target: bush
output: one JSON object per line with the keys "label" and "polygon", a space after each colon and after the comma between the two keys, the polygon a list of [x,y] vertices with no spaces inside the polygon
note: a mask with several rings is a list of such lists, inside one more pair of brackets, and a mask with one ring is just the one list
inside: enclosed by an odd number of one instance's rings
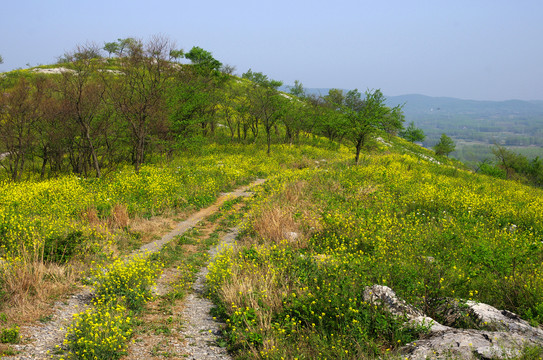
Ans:
{"label": "bush", "polygon": [[18,326],[14,326],[14,327],[2,329],[0,332],[0,342],[3,343],[12,343],[10,344],[18,343],[20,338],[19,337],[19,328]]}
{"label": "bush", "polygon": [[64,344],[69,349],[68,358],[73,359],[89,360],[100,359],[108,360],[119,359],[126,353],[127,343],[132,334],[131,325],[131,319],[128,315],[127,309],[114,301],[100,300],[95,302],[95,307],[74,315],[74,320],[71,326],[68,328]]}
{"label": "bush", "polygon": [[152,298],[151,289],[155,282],[156,277],[161,273],[162,265],[151,261],[150,256],[138,256],[129,261],[118,260],[106,268],[100,268],[95,271],[95,277],[94,287],[96,296],[100,298],[115,299],[119,297],[125,300],[128,309],[136,311],[141,310],[144,304]]}

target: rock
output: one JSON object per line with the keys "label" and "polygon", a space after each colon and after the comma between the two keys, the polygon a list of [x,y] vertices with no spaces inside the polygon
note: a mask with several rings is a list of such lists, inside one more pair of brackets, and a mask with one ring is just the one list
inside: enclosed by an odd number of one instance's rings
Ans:
{"label": "rock", "polygon": [[365,301],[371,303],[377,303],[382,305],[393,314],[398,316],[405,315],[410,318],[422,317],[424,314],[419,310],[408,304],[403,300],[398,298],[393,290],[387,286],[375,285],[371,287],[366,287],[363,296]]}
{"label": "rock", "polygon": [[501,359],[519,355],[524,344],[538,345],[531,341],[516,333],[492,332],[482,331],[467,329],[450,329],[440,333],[433,334],[430,338],[417,341],[409,344],[402,348],[402,352],[406,355],[408,359],[474,359]]}
{"label": "rock", "polygon": [[468,301],[462,307],[459,302],[449,301],[444,303],[446,314],[454,325],[458,316],[455,311],[467,312],[476,319],[477,323],[498,330],[494,331],[470,329],[457,329],[443,325],[434,320],[396,296],[393,290],[385,286],[375,285],[364,290],[364,299],[368,302],[381,304],[393,314],[407,316],[409,325],[429,325],[429,331],[425,339],[418,340],[404,346],[401,351],[409,359],[511,359],[521,355],[524,346],[538,346],[543,347],[543,330],[531,326],[515,314],[505,310],[499,310],[489,305]]}
{"label": "rock", "polygon": [[286,238],[290,241],[294,241],[298,239],[299,235],[297,232],[286,232]]}
{"label": "rock", "polygon": [[518,315],[506,310],[499,310],[489,305],[472,301],[467,301],[466,304],[469,308],[470,312],[476,316],[482,323],[501,331],[516,332],[532,335],[531,336],[543,338],[543,330],[533,327],[527,322],[521,319]]}

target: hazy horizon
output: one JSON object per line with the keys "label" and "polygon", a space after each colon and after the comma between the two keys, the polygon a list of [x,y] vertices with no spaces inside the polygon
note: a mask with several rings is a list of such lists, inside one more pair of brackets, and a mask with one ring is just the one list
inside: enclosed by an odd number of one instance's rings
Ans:
{"label": "hazy horizon", "polygon": [[276,1],[272,3],[252,2],[248,0],[184,2],[161,0],[151,3],[140,0],[105,1],[101,0],[75,2],[64,0],[40,1],[32,0],[25,2],[6,2],[3,7],[4,18],[0,25],[1,34],[0,51],[5,63],[0,65],[0,72],[55,62],[63,54],[86,42],[104,43],[127,37],[146,39],[159,33],[176,42],[178,47],[187,51],[195,45],[208,50],[221,62],[235,66],[239,75],[250,68],[291,86],[298,79],[308,88],[380,89],[389,96],[414,94],[475,100],[543,100],[543,48],[537,46],[543,27],[540,16],[543,12],[543,2],[532,0],[514,2],[503,0],[412,2],[393,0],[385,2],[354,1]]}

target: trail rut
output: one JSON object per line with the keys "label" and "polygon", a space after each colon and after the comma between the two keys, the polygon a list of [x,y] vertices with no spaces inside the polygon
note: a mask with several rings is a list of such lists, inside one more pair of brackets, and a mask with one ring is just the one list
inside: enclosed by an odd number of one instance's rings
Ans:
{"label": "trail rut", "polygon": [[[20,331],[22,342],[11,346],[18,354],[4,358],[11,359],[34,359],[38,360],[50,359],[62,343],[65,336],[66,327],[70,324],[74,314],[83,311],[90,304],[92,297],[92,289],[86,288],[81,291],[53,304],[53,311],[49,321],[44,323],[38,322],[21,326]],[[210,345],[218,333],[218,324],[214,323],[209,311],[212,306],[210,301],[199,296],[203,290],[203,285],[207,268],[203,268],[200,272],[194,286],[194,292],[187,297],[184,313],[187,323],[187,329],[185,337],[190,341],[177,345],[193,359],[230,359],[224,350]],[[237,189],[229,193],[223,193],[214,204],[197,212],[178,224],[174,229],[160,239],[144,245],[127,257],[129,258],[138,254],[158,251],[166,244],[177,236],[181,235],[217,210],[228,198],[251,195],[247,191],[253,187],[261,184],[266,180],[260,179],[248,185]],[[237,234],[237,229],[224,237],[222,241],[226,243],[231,242]]]}

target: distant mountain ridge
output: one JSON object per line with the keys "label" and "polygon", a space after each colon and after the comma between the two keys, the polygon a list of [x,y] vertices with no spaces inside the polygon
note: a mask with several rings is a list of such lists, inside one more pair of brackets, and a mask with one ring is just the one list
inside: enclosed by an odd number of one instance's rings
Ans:
{"label": "distant mountain ridge", "polygon": [[[395,106],[401,104],[405,104],[403,109],[407,119],[412,119],[418,115],[434,113],[438,111],[444,114],[452,115],[453,114],[490,116],[495,115],[543,115],[543,100],[538,100],[526,101],[522,100],[488,101],[463,99],[448,97],[435,97],[418,94],[407,94],[396,96],[386,96],[388,106]],[[307,94],[325,96],[331,88],[305,88]],[[283,86],[281,90],[288,92],[290,88],[289,86]],[[343,89],[346,93],[349,90]]]}
{"label": "distant mountain ridge", "polygon": [[496,115],[500,115],[504,116],[509,115],[543,115],[543,101],[528,101],[518,100],[490,101],[468,100],[446,97],[433,97],[417,94],[404,95],[387,97],[387,104],[394,106],[400,104],[405,104],[404,109],[404,113],[408,116],[423,114],[438,111],[449,114],[476,115],[489,116]]}

